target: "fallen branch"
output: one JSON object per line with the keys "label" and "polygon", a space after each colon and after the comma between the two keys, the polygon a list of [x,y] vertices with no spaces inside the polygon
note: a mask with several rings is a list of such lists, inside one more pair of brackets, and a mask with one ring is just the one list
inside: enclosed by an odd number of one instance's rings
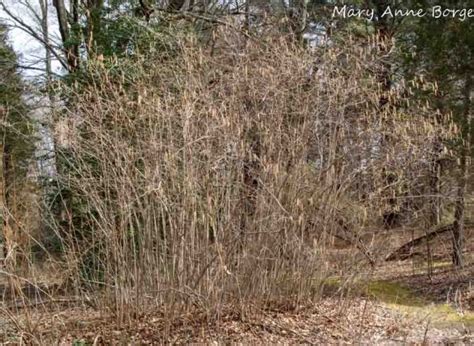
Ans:
{"label": "fallen branch", "polygon": [[411,257],[414,248],[418,246],[424,242],[431,240],[441,234],[453,231],[454,224],[450,224],[443,226],[439,227],[432,231],[424,235],[414,239],[408,242],[403,245],[386,257],[385,261],[405,260]]}

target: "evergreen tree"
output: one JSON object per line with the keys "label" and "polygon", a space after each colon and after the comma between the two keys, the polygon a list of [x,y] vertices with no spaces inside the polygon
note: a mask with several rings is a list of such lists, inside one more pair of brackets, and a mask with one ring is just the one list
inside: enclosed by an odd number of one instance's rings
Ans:
{"label": "evergreen tree", "polygon": [[7,43],[7,32],[4,26],[0,26],[0,115],[1,119],[0,172],[0,204],[3,227],[2,232],[3,240],[9,252],[13,246],[12,242],[17,238],[17,232],[20,227],[18,213],[28,212],[24,210],[24,201],[21,196],[21,192],[27,184],[27,174],[33,153],[34,143],[32,136],[32,124],[27,114],[27,108],[22,99],[23,87],[19,76],[16,71],[16,56]]}
{"label": "evergreen tree", "polygon": [[[459,140],[455,145],[459,159],[458,173],[456,178],[458,182],[454,216],[455,220],[453,227],[453,263],[459,266],[463,264],[462,254],[464,233],[464,201],[466,193],[469,174],[469,163],[471,155],[471,133],[472,102],[474,62],[474,27],[469,19],[463,21],[455,18],[447,17],[435,18],[431,16],[412,19],[406,23],[402,50],[405,54],[405,66],[407,75],[421,75],[436,86],[436,92],[428,91],[417,96],[428,100],[437,106],[441,113],[451,113],[456,122],[461,130]],[[440,1],[423,0],[415,2],[417,7],[428,9],[434,6],[444,6],[444,2]],[[453,1],[450,6],[461,9],[468,7],[468,1]]]}

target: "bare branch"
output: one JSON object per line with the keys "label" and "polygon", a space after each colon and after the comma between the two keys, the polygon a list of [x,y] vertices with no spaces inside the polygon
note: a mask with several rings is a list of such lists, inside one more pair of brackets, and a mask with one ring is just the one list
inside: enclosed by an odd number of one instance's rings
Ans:
{"label": "bare branch", "polygon": [[17,27],[25,32],[43,44],[45,48],[49,50],[58,60],[64,68],[69,69],[67,64],[64,60],[58,53],[50,43],[45,41],[37,32],[37,31],[16,15],[11,12],[6,5],[2,2],[0,5],[7,15],[18,25]]}

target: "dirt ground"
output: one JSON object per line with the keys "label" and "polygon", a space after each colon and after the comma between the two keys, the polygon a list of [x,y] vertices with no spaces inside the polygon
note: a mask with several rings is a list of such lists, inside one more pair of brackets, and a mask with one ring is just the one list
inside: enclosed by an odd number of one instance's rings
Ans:
{"label": "dirt ground", "polygon": [[223,307],[218,316],[209,314],[197,308],[175,316],[164,315],[162,311],[151,312],[135,317],[131,322],[119,324],[112,314],[105,314],[87,306],[77,306],[73,299],[64,298],[39,306],[29,306],[24,302],[15,302],[17,309],[11,309],[11,303],[5,297],[0,309],[0,341],[4,344],[16,344],[21,341],[34,344],[87,345],[122,344],[199,343],[291,344],[354,343],[381,344],[474,344],[474,232],[470,229],[466,237],[466,266],[461,270],[454,270],[450,263],[449,253],[450,249],[449,234],[439,237],[430,243],[431,265],[427,261],[425,244],[416,249],[417,255],[405,261],[384,262],[382,258],[407,241],[419,235],[410,230],[397,230],[380,236],[384,243],[374,243],[380,250],[378,267],[363,281],[359,281],[349,294],[345,287],[336,280],[331,281],[320,300],[294,305],[267,306]]}

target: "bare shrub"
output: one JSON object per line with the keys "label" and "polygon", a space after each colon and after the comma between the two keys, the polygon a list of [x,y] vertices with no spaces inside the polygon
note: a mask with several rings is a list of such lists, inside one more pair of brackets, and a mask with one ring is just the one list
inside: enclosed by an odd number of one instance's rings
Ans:
{"label": "bare shrub", "polygon": [[[145,307],[172,306],[176,311],[183,301],[213,311],[228,302],[266,302],[309,299],[318,295],[326,277],[337,274],[352,275],[365,268],[373,250],[361,238],[362,231],[376,222],[377,211],[384,205],[388,171],[399,172],[391,187],[412,184],[406,172],[426,159],[427,141],[435,135],[443,135],[436,123],[423,116],[430,109],[406,104],[402,95],[408,88],[394,89],[390,95],[391,107],[380,107],[381,88],[373,73],[381,62],[371,45],[361,48],[351,44],[310,52],[272,35],[238,46],[226,34],[218,32],[216,48],[210,53],[191,39],[178,39],[176,52],[170,56],[138,56],[123,61],[115,59],[90,67],[88,85],[67,91],[76,95],[65,115],[77,119],[63,149],[70,168],[64,181],[71,191],[63,234],[69,249],[69,263],[75,263],[77,283],[90,288],[100,287],[111,307],[121,318]],[[329,246],[335,235],[359,247],[360,253],[346,252],[340,261]]]}

